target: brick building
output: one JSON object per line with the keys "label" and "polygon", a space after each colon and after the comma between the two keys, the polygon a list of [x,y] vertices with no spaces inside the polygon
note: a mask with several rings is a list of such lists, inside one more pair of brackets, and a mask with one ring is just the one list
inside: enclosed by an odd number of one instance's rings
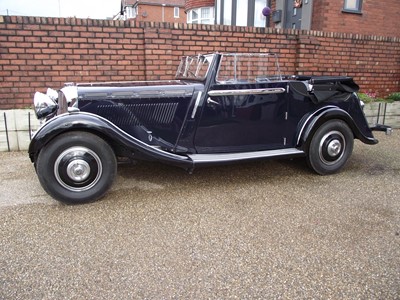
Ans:
{"label": "brick building", "polygon": [[[400,0],[382,0],[378,2],[370,0],[246,0],[172,0],[167,2],[162,0],[148,0],[144,1],[134,0],[122,0],[121,5],[124,19],[135,19],[139,21],[155,21],[179,23],[206,24],[214,24],[238,26],[284,28],[310,30],[383,36],[400,36],[400,19],[397,15],[400,11]],[[271,13],[268,18],[264,16],[263,11],[266,6],[270,8]]]}
{"label": "brick building", "polygon": [[[185,8],[188,23],[217,24],[239,26],[284,28],[346,33],[352,33],[382,36],[400,36],[400,19],[397,15],[400,11],[400,0],[382,0],[378,2],[370,0],[214,0],[185,0]],[[272,9],[269,17],[263,16],[263,10],[266,6]]]}
{"label": "brick building", "polygon": [[126,20],[130,19],[134,19],[138,21],[161,22],[182,23],[186,23],[186,15],[184,11],[185,0],[170,0],[166,1],[162,0],[147,0],[143,1],[135,0],[121,0],[121,14],[120,18]]}
{"label": "brick building", "polygon": [[187,23],[198,24],[215,24],[215,8],[214,10],[215,0],[185,0],[185,11],[187,15]]}
{"label": "brick building", "polygon": [[272,0],[271,6],[274,11],[273,22],[273,27],[282,28],[290,28],[330,32],[351,33],[382,36],[400,36],[400,19],[398,15],[400,12],[400,0],[383,0],[379,1],[361,0]]}
{"label": "brick building", "polygon": [[[315,1],[314,8],[314,17],[312,29],[317,30],[352,33],[353,32],[370,35],[389,36],[400,36],[400,20],[399,16],[400,10],[400,0],[388,0],[374,1],[362,0],[352,1],[348,0],[343,3],[332,1],[323,0],[321,1]],[[316,14],[317,10],[321,13]],[[328,8],[324,7],[324,3]]]}
{"label": "brick building", "polygon": [[264,8],[271,6],[271,0],[215,0],[215,24],[228,25],[238,26],[261,27],[269,27],[269,21],[263,13]]}

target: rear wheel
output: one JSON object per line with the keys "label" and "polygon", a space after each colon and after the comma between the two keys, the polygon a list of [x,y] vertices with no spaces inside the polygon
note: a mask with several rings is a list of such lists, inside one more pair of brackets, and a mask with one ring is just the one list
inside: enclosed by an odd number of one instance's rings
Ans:
{"label": "rear wheel", "polygon": [[111,186],[116,175],[117,165],[116,158],[112,149],[105,141],[96,135],[85,132],[71,132],[60,135],[43,148],[39,154],[37,161],[37,172],[39,180],[43,188],[54,198],[65,203],[84,203],[94,201],[102,197]]}
{"label": "rear wheel", "polygon": [[354,139],[352,131],[344,121],[340,120],[330,120],[320,126],[315,133],[310,143],[307,159],[309,165],[316,173],[323,175],[335,173],[342,169],[351,155],[353,149]]}

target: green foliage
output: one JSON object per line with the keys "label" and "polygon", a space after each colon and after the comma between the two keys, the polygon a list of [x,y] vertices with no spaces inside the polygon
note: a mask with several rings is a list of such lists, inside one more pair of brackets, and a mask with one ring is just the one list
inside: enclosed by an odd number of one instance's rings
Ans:
{"label": "green foliage", "polygon": [[400,92],[397,92],[390,94],[386,99],[394,101],[400,101]]}
{"label": "green foliage", "polygon": [[386,102],[390,103],[396,101],[400,101],[400,92],[397,92],[393,93],[387,97],[385,98],[376,97],[376,93],[368,92],[366,93],[359,93],[357,94],[360,99],[361,100],[365,103],[378,102]]}
{"label": "green foliage", "polygon": [[357,93],[358,96],[360,100],[364,102],[365,103],[369,103],[374,102],[374,98],[370,97],[368,94],[364,93]]}

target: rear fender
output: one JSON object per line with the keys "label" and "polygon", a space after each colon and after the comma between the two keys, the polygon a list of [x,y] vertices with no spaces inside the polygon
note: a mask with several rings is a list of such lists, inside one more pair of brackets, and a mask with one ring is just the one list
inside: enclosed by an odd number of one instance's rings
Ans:
{"label": "rear fender", "polygon": [[161,150],[151,146],[128,134],[124,131],[120,129],[106,119],[99,116],[83,112],[72,113],[60,115],[46,122],[35,134],[32,139],[28,150],[31,161],[35,162],[37,156],[42,148],[49,143],[56,137],[63,133],[71,131],[83,131],[90,132],[97,135],[110,142],[115,147],[120,147],[131,152],[135,155],[143,156],[150,160],[156,160],[175,165],[190,169],[193,164],[192,160],[186,156],[178,155]]}
{"label": "rear fender", "polygon": [[326,106],[312,113],[306,118],[302,121],[300,125],[298,130],[296,146],[301,149],[305,150],[306,146],[311,139],[315,132],[321,125],[329,120],[335,119],[339,119],[345,121],[353,133],[354,137],[358,139],[367,144],[375,144],[379,142],[372,136],[368,136],[361,131],[352,117],[345,111],[335,106]]}

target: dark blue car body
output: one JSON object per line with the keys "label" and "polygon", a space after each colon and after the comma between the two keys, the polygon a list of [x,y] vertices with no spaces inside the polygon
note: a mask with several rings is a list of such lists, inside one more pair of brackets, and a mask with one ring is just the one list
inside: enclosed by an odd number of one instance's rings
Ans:
{"label": "dark blue car body", "polygon": [[[362,110],[362,104],[356,94],[358,86],[348,77],[281,76],[275,54],[211,54],[183,58],[175,79],[170,81],[93,83],[69,85],[57,92],[57,96],[41,94],[34,98],[37,116],[47,120],[34,136],[29,149],[30,159],[34,162],[42,186],[55,198],[64,202],[77,203],[95,200],[103,196],[110,184],[104,182],[113,180],[116,168],[114,161],[108,165],[103,163],[113,155],[134,160],[152,160],[179,166],[191,172],[199,165],[208,165],[269,158],[304,156],[315,171],[320,174],[329,174],[339,171],[344,166],[352,151],[354,137],[368,144],[376,144],[377,140],[373,136]],[[97,150],[92,145],[100,142],[105,144]],[[107,172],[112,174],[112,178],[104,178]]]}

